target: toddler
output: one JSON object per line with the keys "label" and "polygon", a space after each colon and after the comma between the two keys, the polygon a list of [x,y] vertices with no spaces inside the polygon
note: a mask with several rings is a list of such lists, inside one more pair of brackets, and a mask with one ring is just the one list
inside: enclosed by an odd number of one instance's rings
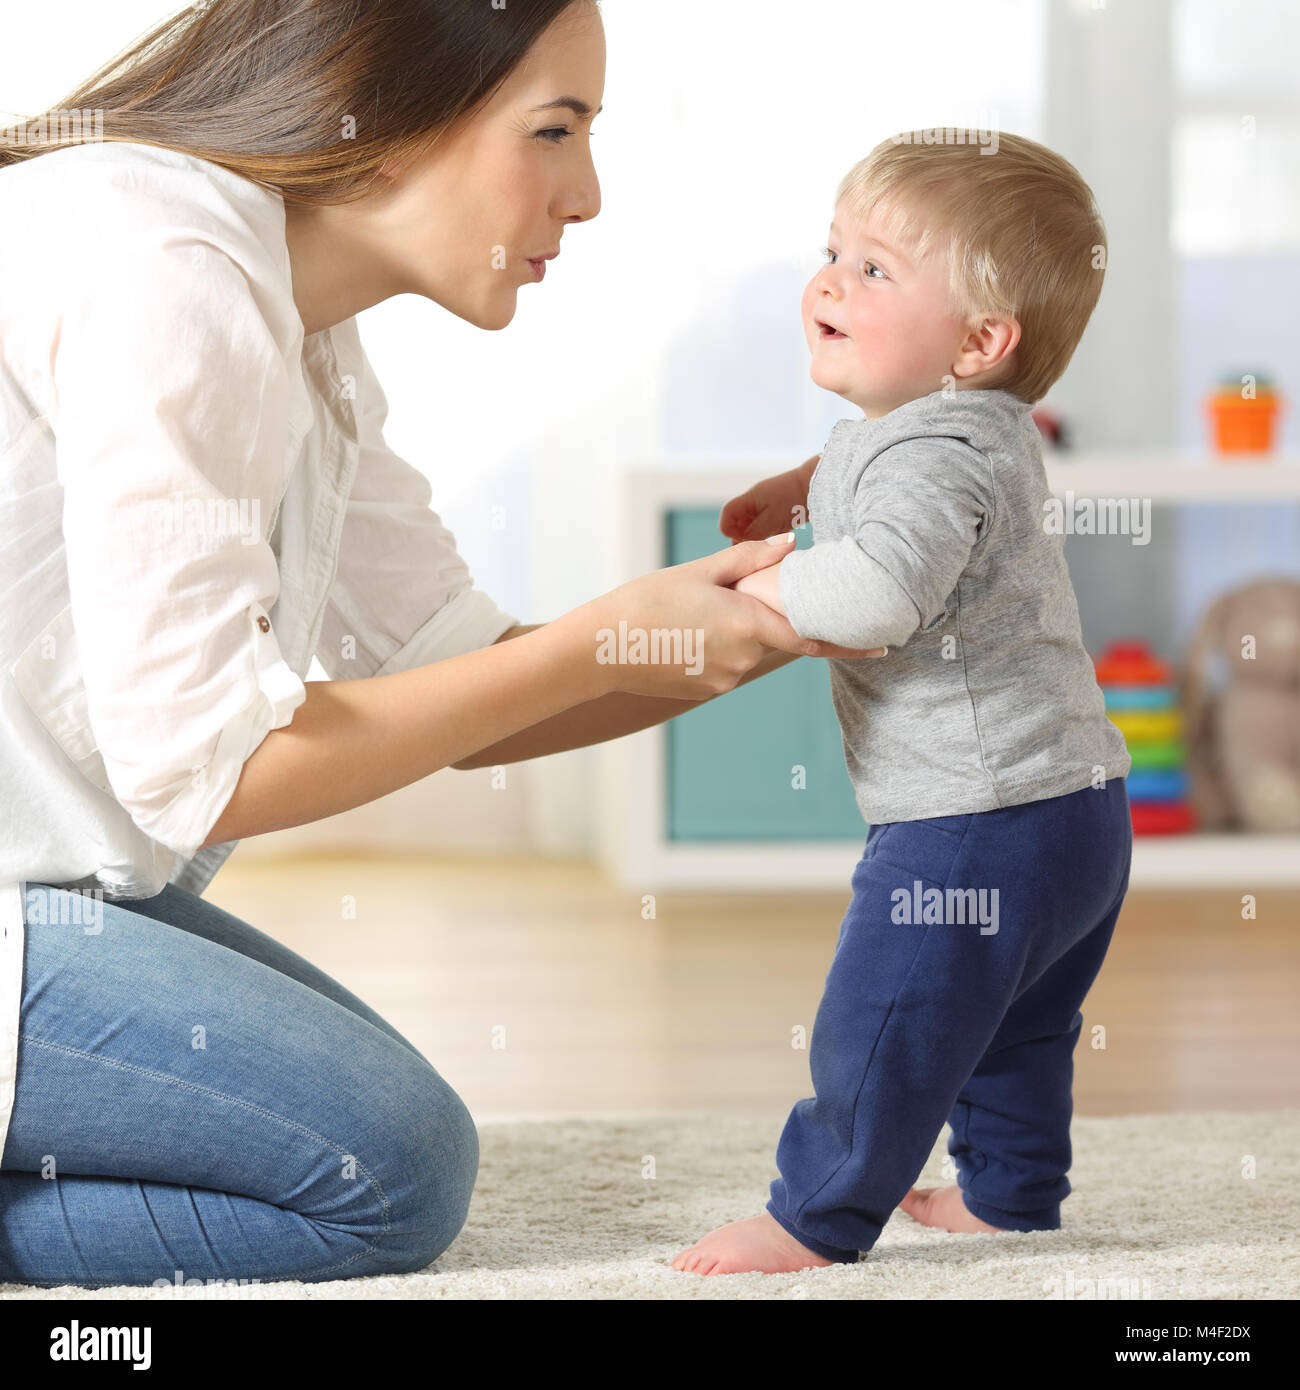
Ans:
{"label": "toddler", "polygon": [[[898,136],[879,144],[839,185],[825,263],[804,291],[802,307],[813,381],[859,407],[864,417],[834,425],[806,493],[815,544],[735,584],[785,615],[798,634],[855,649],[889,648],[883,658],[830,660],[831,691],[858,805],[870,828],[815,1020],[809,1061],[816,1096],[796,1103],[781,1134],[766,1212],[718,1229],[675,1258],[673,1268],[704,1274],[792,1270],[858,1260],[899,1205],[915,1220],[951,1231],[1055,1230],[1069,1186],[1072,1055],[1083,1019],[1078,1009],[1100,968],[1128,885],[1132,827],[1124,778],[1132,765],[1121,734],[1109,721],[1083,640],[1059,531],[1044,526],[1050,494],[1031,408],[1063,373],[1099,297],[1106,236],[1090,190],[1070,163],[1037,143],[1000,131],[995,148]],[[957,1185],[921,1191],[911,1188],[946,1121]],[[740,499],[756,516],[791,489],[787,474]]]}

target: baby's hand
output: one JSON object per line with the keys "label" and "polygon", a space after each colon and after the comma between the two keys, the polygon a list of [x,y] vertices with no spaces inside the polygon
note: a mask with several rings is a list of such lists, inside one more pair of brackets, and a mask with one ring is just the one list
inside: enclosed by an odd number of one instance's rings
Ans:
{"label": "baby's hand", "polygon": [[820,455],[808,460],[797,468],[761,481],[724,505],[719,520],[719,528],[734,544],[786,531],[803,524],[807,518],[808,487],[812,472]]}

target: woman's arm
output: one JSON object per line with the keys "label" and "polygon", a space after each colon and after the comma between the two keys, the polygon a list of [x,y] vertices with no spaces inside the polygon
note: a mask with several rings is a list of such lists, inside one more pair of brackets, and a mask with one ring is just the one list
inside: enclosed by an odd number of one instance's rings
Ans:
{"label": "woman's arm", "polygon": [[[200,848],[319,820],[362,805],[447,767],[478,759],[514,735],[568,712],[563,738],[537,751],[558,751],[647,726],[699,702],[682,692],[724,693],[791,655],[860,656],[868,654],[801,638],[763,602],[733,592],[734,582],[779,560],[786,544],[755,540],[635,579],[545,625],[516,633],[510,640],[389,675],[304,684],[306,695],[288,724],[270,730],[243,764],[235,790]],[[671,663],[629,666],[601,660],[601,646],[614,616],[631,627],[653,632],[670,626],[670,618],[710,636],[694,669]],[[597,735],[589,724],[575,732],[573,709],[598,702],[606,733]]]}
{"label": "woman's arm", "polygon": [[[201,848],[312,822],[367,803],[468,757],[488,743],[495,744],[564,712],[571,718],[612,690],[613,668],[593,662],[588,627],[560,621],[521,633],[513,640],[391,675],[352,680],[306,682],[307,697],[286,726],[270,731],[244,764],[235,790]],[[692,702],[664,701],[676,709]]]}
{"label": "woman's arm", "polygon": [[[662,723],[717,696],[695,701],[663,698],[615,691],[560,712],[451,764],[460,771],[513,763],[607,741]],[[737,683],[743,685],[798,658],[794,654],[773,649]],[[496,640],[498,644],[537,630],[540,625],[511,627]]]}

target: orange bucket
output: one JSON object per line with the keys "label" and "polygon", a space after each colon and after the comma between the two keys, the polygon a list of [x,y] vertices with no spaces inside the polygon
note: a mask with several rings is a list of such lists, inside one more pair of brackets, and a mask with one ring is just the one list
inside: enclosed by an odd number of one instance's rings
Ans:
{"label": "orange bucket", "polygon": [[1270,386],[1259,381],[1254,398],[1243,398],[1239,381],[1225,382],[1208,395],[1206,403],[1215,449],[1224,454],[1269,452],[1274,445],[1277,418],[1281,408],[1281,399]]}

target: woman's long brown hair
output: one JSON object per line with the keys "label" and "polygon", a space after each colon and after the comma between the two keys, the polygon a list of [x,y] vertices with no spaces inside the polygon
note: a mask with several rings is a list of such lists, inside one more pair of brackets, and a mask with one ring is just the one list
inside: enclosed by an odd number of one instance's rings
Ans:
{"label": "woman's long brown hair", "polygon": [[548,25],[576,0],[492,0],[208,0],[164,21],[91,76],[56,107],[29,122],[0,129],[0,169],[81,142],[89,138],[162,146],[203,158],[281,193],[287,203],[305,206],[350,202],[370,192],[384,163],[418,154],[439,134],[489,101]]}

